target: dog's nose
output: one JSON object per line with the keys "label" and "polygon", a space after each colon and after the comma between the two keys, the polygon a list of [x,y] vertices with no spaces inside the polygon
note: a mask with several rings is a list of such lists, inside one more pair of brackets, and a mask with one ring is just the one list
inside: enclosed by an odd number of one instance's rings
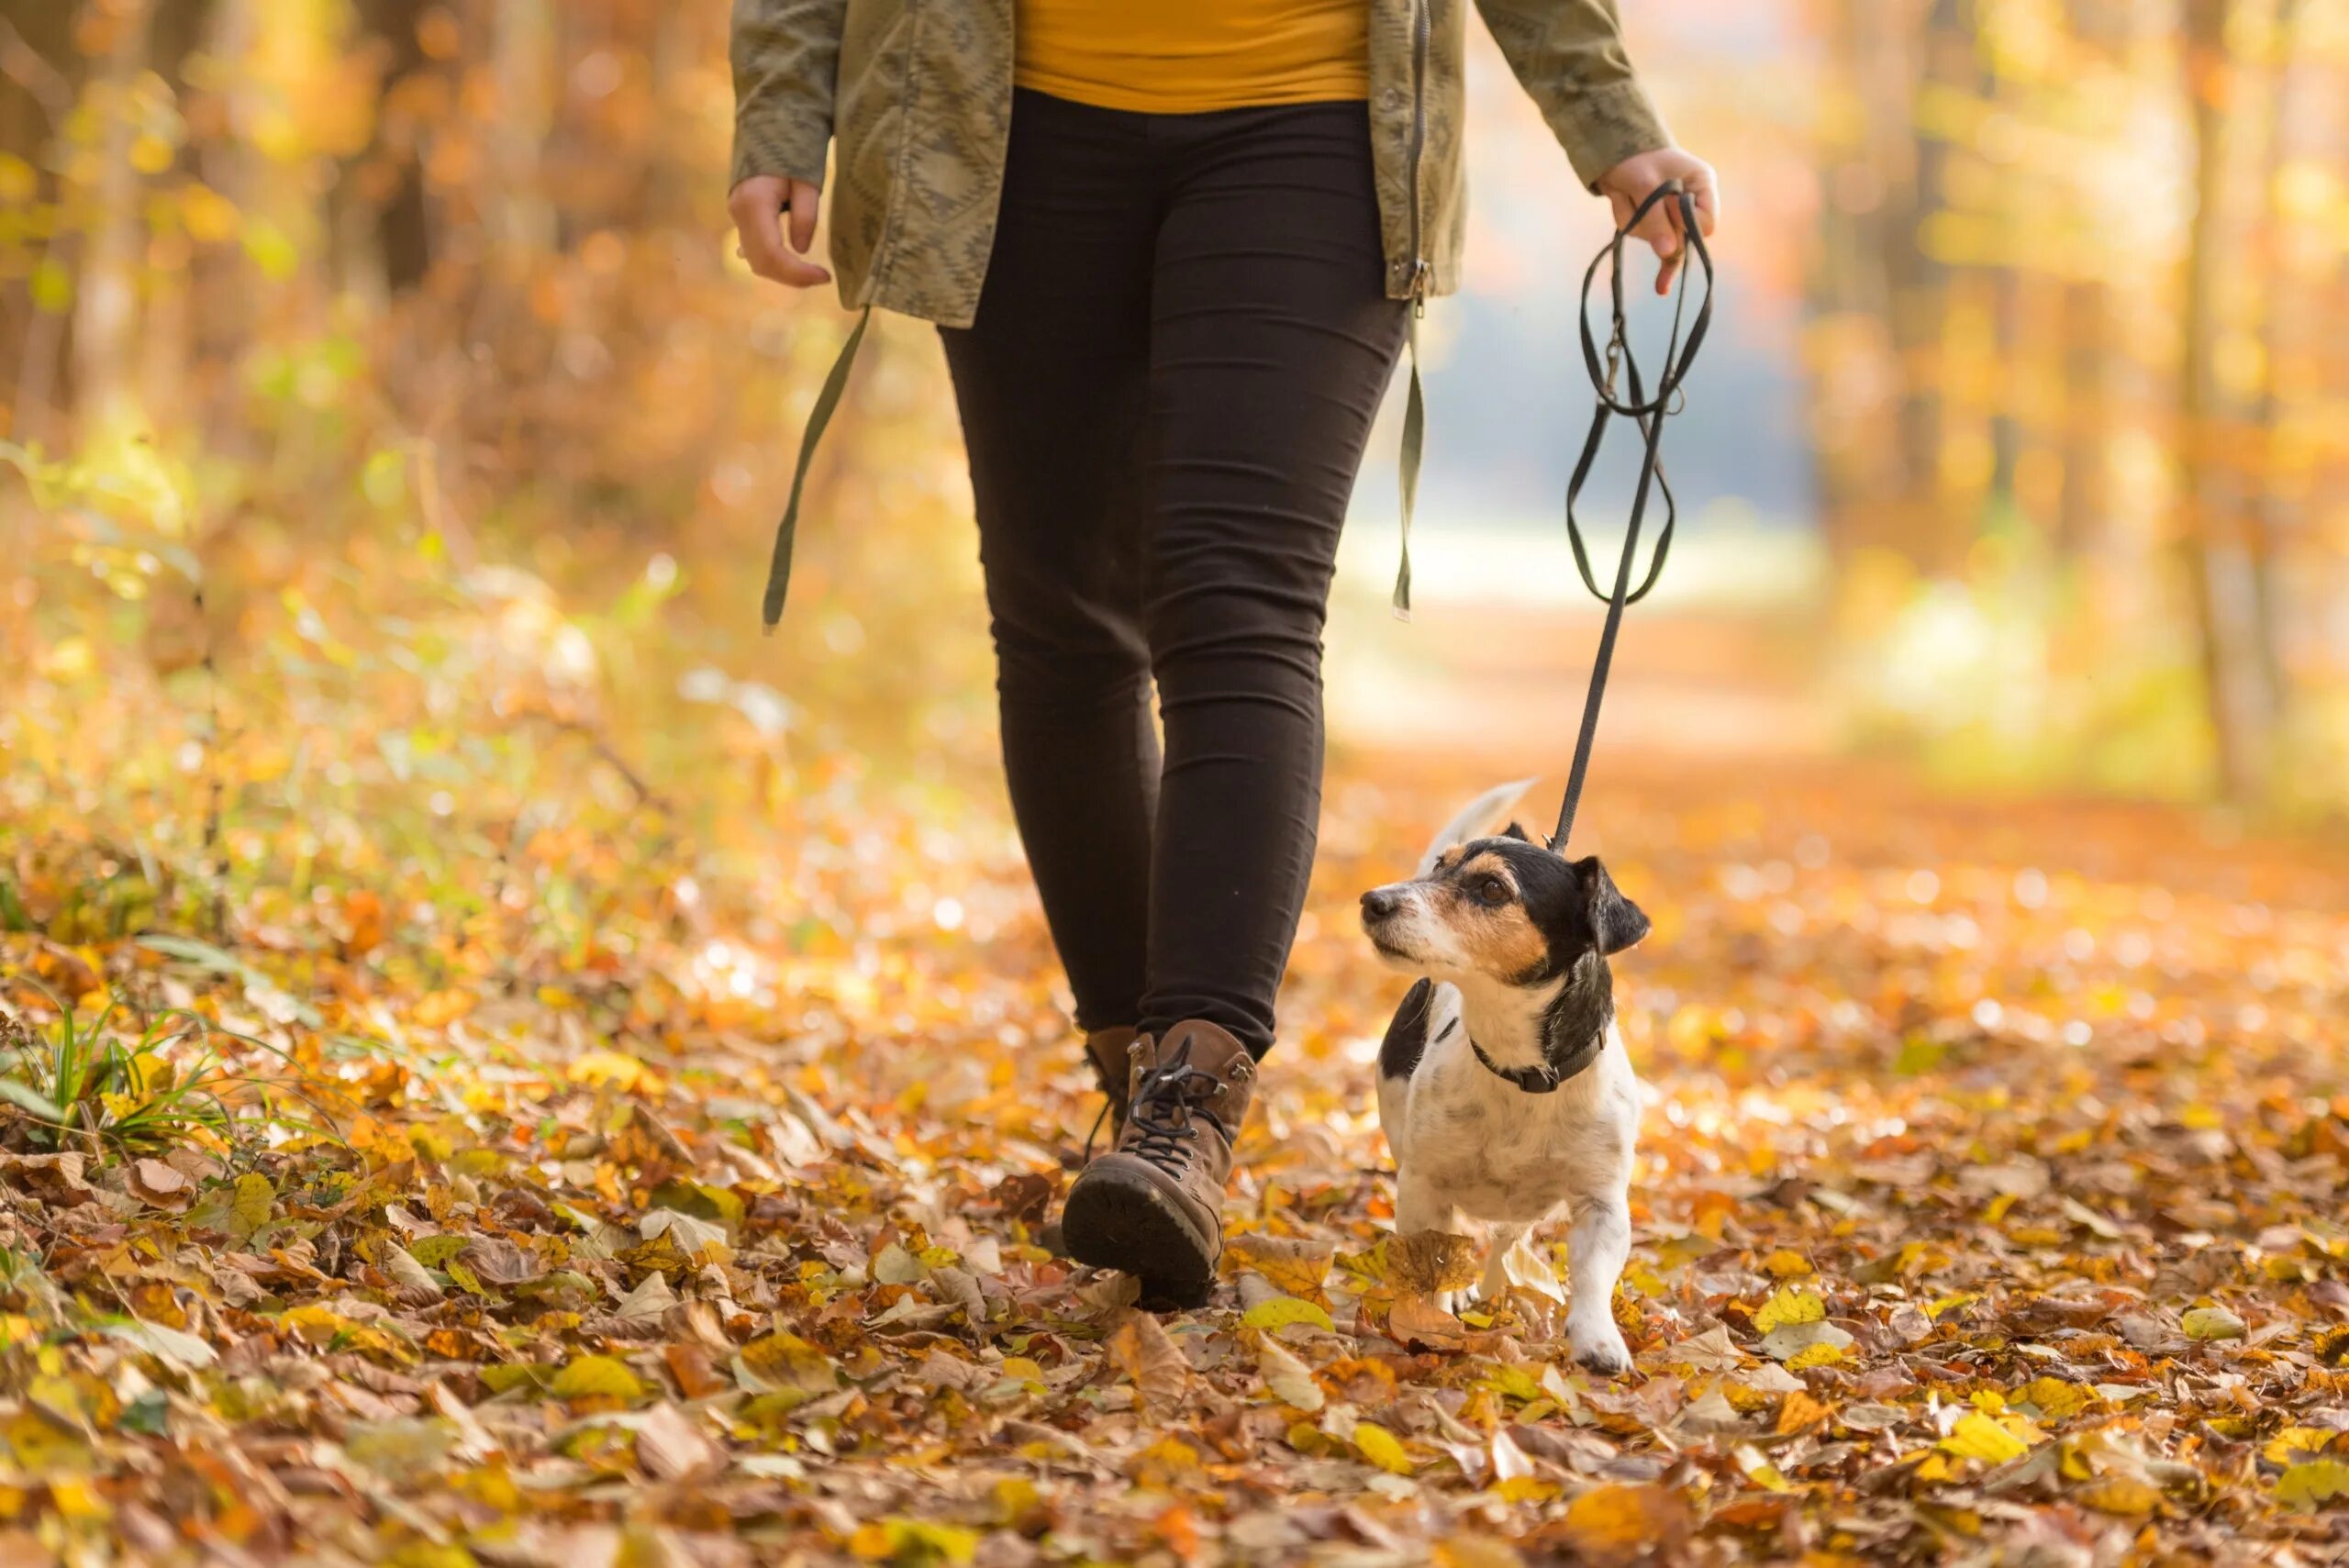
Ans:
{"label": "dog's nose", "polygon": [[1401,907],[1402,898],[1398,893],[1387,888],[1376,888],[1363,894],[1361,903],[1364,918],[1371,920],[1384,919],[1395,914]]}

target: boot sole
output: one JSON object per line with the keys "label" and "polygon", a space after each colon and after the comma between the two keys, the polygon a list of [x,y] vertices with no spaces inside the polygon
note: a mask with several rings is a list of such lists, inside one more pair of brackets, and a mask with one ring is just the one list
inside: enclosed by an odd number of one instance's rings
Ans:
{"label": "boot sole", "polygon": [[1212,1284],[1220,1251],[1219,1239],[1202,1237],[1190,1220],[1149,1180],[1114,1170],[1098,1170],[1072,1187],[1062,1217],[1061,1238],[1071,1258],[1096,1268],[1119,1270],[1137,1276],[1145,1299],[1164,1299],[1184,1307],[1204,1303]]}

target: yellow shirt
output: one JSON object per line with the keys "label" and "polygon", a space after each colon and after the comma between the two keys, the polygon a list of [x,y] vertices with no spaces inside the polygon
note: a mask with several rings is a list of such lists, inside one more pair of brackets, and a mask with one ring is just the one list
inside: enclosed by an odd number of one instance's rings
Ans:
{"label": "yellow shirt", "polygon": [[1015,17],[1016,84],[1094,106],[1155,113],[1191,113],[1243,106],[1364,99],[1368,96],[1368,0],[1018,0]]}

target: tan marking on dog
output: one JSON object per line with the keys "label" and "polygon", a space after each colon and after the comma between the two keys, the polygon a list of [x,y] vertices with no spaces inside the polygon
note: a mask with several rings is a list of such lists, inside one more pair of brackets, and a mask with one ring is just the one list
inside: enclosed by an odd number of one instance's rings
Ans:
{"label": "tan marking on dog", "polygon": [[1459,880],[1465,884],[1486,875],[1496,875],[1507,884],[1513,895],[1519,891],[1515,876],[1506,860],[1497,854],[1487,852],[1478,856],[1475,861],[1463,867],[1459,874]]}
{"label": "tan marking on dog", "polygon": [[1548,952],[1547,940],[1531,920],[1522,904],[1514,900],[1497,907],[1484,905],[1474,896],[1473,886],[1486,875],[1498,876],[1515,895],[1519,889],[1504,858],[1486,853],[1469,862],[1445,885],[1446,895],[1438,904],[1439,915],[1479,970],[1497,977],[1520,974],[1543,962]]}

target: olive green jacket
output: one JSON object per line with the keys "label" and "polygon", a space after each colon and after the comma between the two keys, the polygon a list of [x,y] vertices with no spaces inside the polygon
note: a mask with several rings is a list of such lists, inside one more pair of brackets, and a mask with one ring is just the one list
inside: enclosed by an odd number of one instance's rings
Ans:
{"label": "olive green jacket", "polygon": [[[734,0],[731,58],[738,102],[733,180],[769,173],[824,183],[828,144],[837,140],[831,192],[831,255],[846,305],[886,308],[951,326],[967,326],[974,316],[994,237],[1012,104],[1014,0]],[[1369,6],[1369,108],[1390,295],[1400,299],[1455,289],[1465,208],[1462,158],[1464,0],[1364,0]],[[1631,71],[1613,0],[1477,0],[1491,32],[1586,185],[1626,157],[1668,144],[1668,133]]]}

